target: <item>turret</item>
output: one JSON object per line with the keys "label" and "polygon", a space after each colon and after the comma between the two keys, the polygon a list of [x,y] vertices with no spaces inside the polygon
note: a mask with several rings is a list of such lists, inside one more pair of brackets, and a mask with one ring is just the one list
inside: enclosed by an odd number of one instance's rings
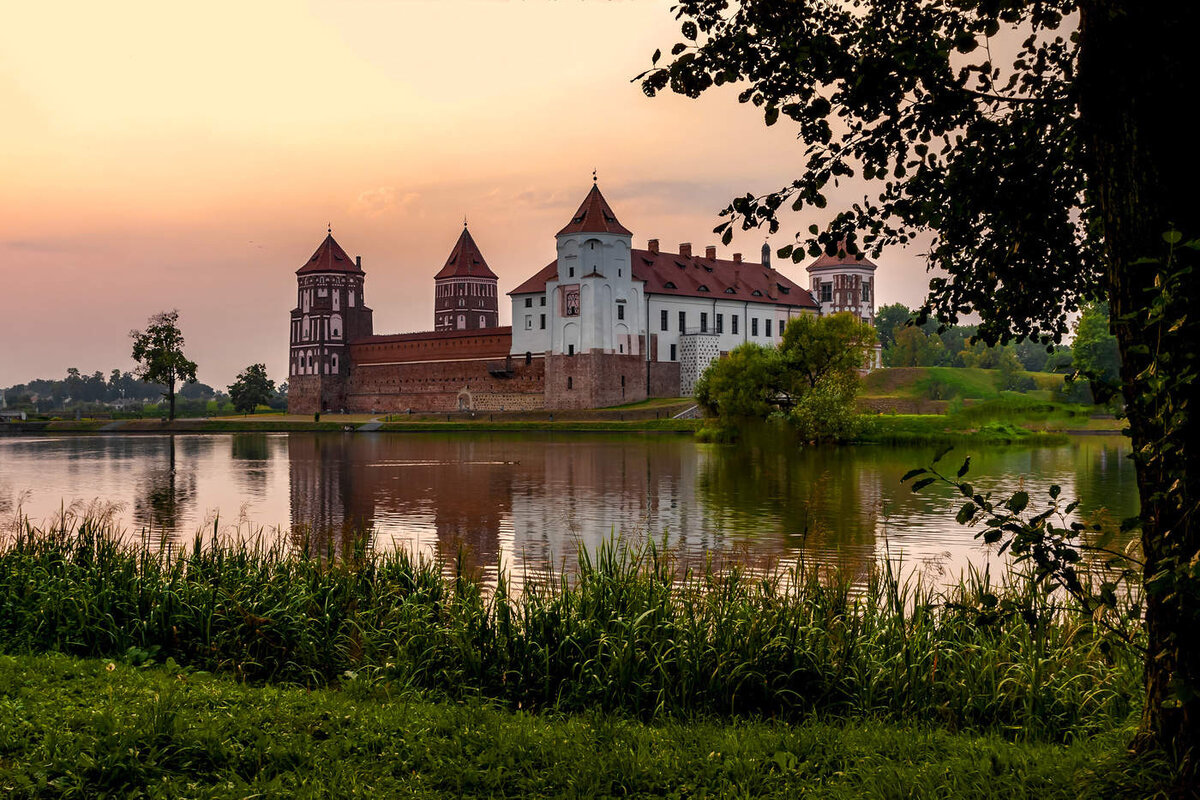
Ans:
{"label": "turret", "polygon": [[351,259],[336,241],[329,230],[326,237],[308,261],[297,270],[297,305],[291,313],[289,368],[289,408],[296,413],[311,413],[344,405],[344,389],[349,366],[347,355],[349,342],[372,334],[372,310],[365,305],[363,272],[360,258]]}
{"label": "turret", "polygon": [[497,276],[488,266],[464,222],[463,229],[444,266],[435,276],[435,331],[468,330],[497,327],[499,323],[498,313]]}

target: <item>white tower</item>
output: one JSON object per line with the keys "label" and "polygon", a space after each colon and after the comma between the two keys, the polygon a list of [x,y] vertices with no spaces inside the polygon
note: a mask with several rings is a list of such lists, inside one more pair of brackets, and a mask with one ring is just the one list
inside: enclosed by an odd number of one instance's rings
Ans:
{"label": "white tower", "polygon": [[595,183],[570,222],[556,235],[557,275],[548,282],[546,288],[551,318],[550,352],[555,355],[598,354],[639,355],[646,325],[643,284],[633,280],[631,265],[631,232],[620,224]]}

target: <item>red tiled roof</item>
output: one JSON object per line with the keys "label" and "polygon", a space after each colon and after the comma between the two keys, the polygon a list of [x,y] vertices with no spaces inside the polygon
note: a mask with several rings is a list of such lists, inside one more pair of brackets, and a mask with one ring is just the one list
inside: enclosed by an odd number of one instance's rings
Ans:
{"label": "red tiled roof", "polygon": [[497,336],[511,334],[511,326],[497,326],[499,327],[444,331],[429,331],[394,334],[379,334],[355,339],[353,344],[382,344],[398,342],[451,339],[485,336]]}
{"label": "red tiled roof", "polygon": [[840,245],[838,253],[832,256],[823,253],[805,268],[810,271],[816,269],[840,266],[851,266],[874,269],[878,266],[861,254],[850,254]]}
{"label": "red tiled roof", "polygon": [[364,274],[362,269],[357,264],[355,260],[350,258],[342,248],[329,233],[308,261],[295,274],[302,274],[318,272],[346,272]]}
{"label": "red tiled roof", "polygon": [[[631,250],[631,263],[633,278],[644,282],[644,292],[650,294],[746,301],[815,309],[819,307],[809,292],[777,271],[756,263],[682,256],[677,254],[644,250]],[[544,292],[548,281],[557,275],[557,261],[551,263],[509,293],[513,295]]]}
{"label": "red tiled roof", "polygon": [[620,224],[608,203],[600,192],[597,185],[594,184],[576,213],[571,220],[557,235],[576,233],[603,233],[632,235],[630,231]]}
{"label": "red tiled roof", "polygon": [[479,277],[495,279],[498,277],[488,266],[475,242],[464,224],[463,231],[452,250],[444,267],[436,274],[435,279],[441,279],[453,277]]}

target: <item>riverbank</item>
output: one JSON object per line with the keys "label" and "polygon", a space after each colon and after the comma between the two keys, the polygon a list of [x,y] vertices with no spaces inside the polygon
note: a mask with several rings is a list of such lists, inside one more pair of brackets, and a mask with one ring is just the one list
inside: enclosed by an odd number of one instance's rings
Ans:
{"label": "riverbank", "polygon": [[1165,774],[1157,762],[1125,753],[1128,728],[1063,745],[952,732],[927,725],[811,718],[792,725],[765,720],[673,719],[650,724],[622,715],[530,713],[481,700],[443,701],[393,682],[348,677],[338,689],[309,690],[281,685],[252,685],[171,664],[133,666],[131,662],[73,658],[56,655],[0,657],[0,792],[13,799],[108,794],[112,796],[237,798],[248,797],[568,797],[664,796],[861,798],[865,797],[1076,798],[1150,797]]}

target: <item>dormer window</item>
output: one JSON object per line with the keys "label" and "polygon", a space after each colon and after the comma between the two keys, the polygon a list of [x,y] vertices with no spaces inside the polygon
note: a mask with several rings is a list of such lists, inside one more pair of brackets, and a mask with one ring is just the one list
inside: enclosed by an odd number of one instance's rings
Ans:
{"label": "dormer window", "polygon": [[730,287],[725,290],[726,295],[727,294],[736,294],[736,289],[732,287]]}
{"label": "dormer window", "polygon": [[709,287],[706,285],[701,285],[698,287],[698,291],[706,293],[710,291]]}
{"label": "dormer window", "polygon": [[762,295],[761,291],[757,290],[752,291],[752,296],[759,297],[763,296]]}
{"label": "dormer window", "polygon": [[677,289],[676,285],[672,282],[669,281],[664,284],[664,288],[671,289]]}

